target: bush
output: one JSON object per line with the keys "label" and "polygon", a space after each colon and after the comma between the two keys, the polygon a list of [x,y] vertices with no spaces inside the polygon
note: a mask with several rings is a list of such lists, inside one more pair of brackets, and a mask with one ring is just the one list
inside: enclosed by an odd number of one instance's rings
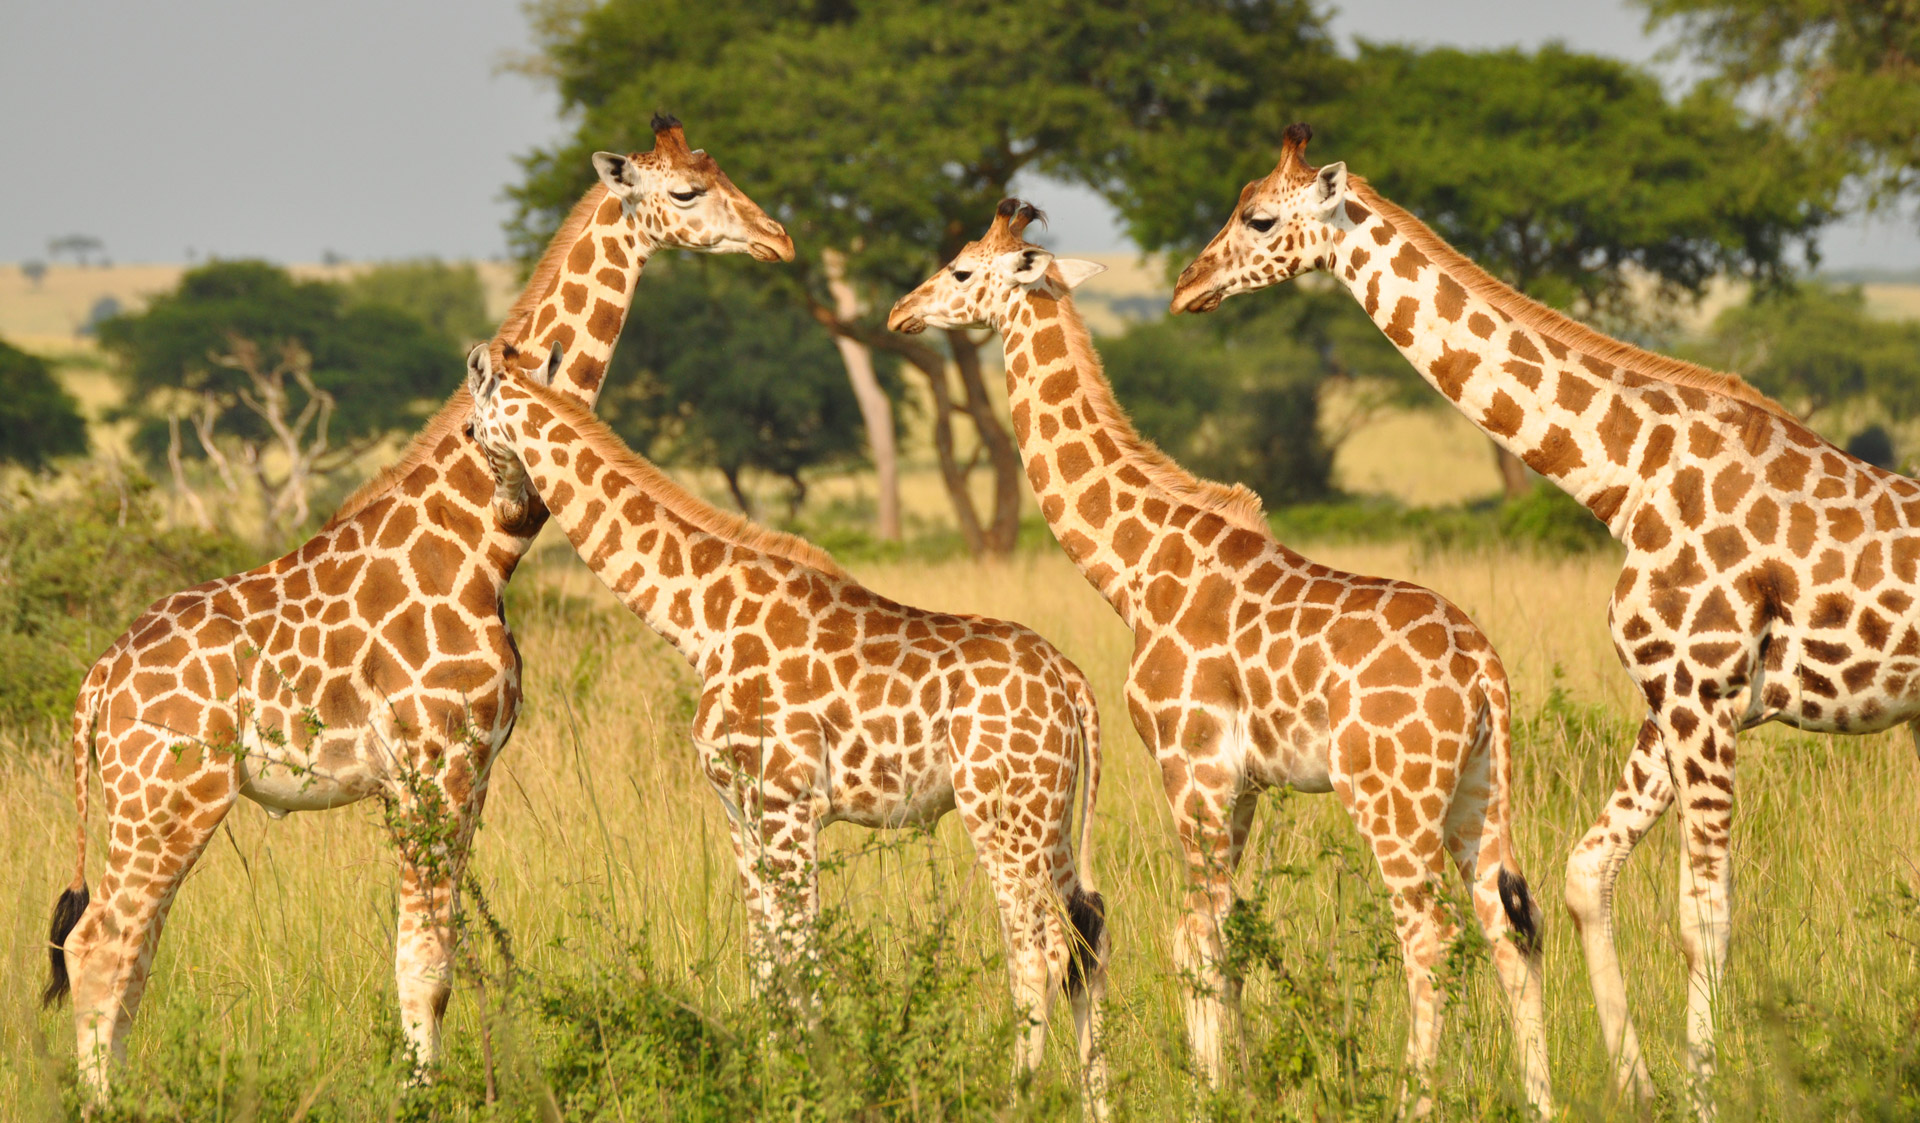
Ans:
{"label": "bush", "polygon": [[78,494],[22,494],[0,500],[0,720],[14,724],[69,716],[82,676],[109,643],[158,597],[255,564],[249,550],[232,538],[197,531],[161,527],[151,483],[143,479],[116,481],[99,474],[78,478]]}
{"label": "bush", "polygon": [[1502,545],[1529,547],[1548,554],[1574,554],[1602,549],[1613,542],[1605,526],[1567,493],[1543,481],[1521,498],[1507,503],[1475,503],[1444,507],[1408,507],[1388,498],[1351,499],[1339,502],[1295,505],[1272,512],[1269,521],[1280,541],[1292,543],[1309,541],[1376,542],[1412,540],[1429,549],[1474,551]]}
{"label": "bush", "polygon": [[47,361],[0,340],[0,459],[38,469],[53,457],[86,453],[88,446],[86,426],[75,401],[55,378]]}

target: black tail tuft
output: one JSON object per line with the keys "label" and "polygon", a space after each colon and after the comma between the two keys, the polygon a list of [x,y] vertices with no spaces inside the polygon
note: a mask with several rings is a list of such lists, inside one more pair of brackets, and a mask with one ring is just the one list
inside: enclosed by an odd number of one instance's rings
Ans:
{"label": "black tail tuft", "polygon": [[1498,888],[1503,906],[1513,930],[1516,943],[1525,954],[1532,956],[1540,953],[1541,937],[1538,914],[1524,878],[1518,874],[1503,868],[1498,875]]}
{"label": "black tail tuft", "polygon": [[1099,956],[1105,928],[1105,906],[1102,894],[1077,889],[1067,903],[1068,918],[1073,928],[1066,988],[1068,995],[1077,994],[1087,985],[1087,981],[1099,966]]}
{"label": "black tail tuft", "polygon": [[49,981],[41,996],[43,1007],[52,1005],[68,993],[70,985],[63,948],[67,938],[88,907],[90,896],[87,886],[83,884],[78,887],[65,890],[57,900],[52,916],[49,935],[50,975]]}

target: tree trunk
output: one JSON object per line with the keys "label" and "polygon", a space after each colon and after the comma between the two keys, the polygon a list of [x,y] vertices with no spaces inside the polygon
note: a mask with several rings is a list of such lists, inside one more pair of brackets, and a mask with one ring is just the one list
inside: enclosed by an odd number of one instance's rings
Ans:
{"label": "tree trunk", "polygon": [[1501,476],[1505,499],[1511,501],[1524,496],[1531,488],[1528,471],[1523,461],[1516,454],[1496,443],[1493,446],[1496,464]]}
{"label": "tree trunk", "polygon": [[943,361],[936,369],[921,368],[928,379],[933,401],[932,416],[933,436],[938,466],[964,542],[970,555],[980,557],[986,550],[985,540],[967,483],[967,469],[958,462],[955,450],[951,419],[954,411]]}
{"label": "tree trunk", "polygon": [[993,519],[984,537],[985,548],[991,554],[1003,556],[1011,554],[1017,543],[1019,524],[1022,472],[1021,456],[1005,427],[1001,425],[988,397],[981,372],[978,347],[964,329],[946,329],[947,335],[966,395],[966,408],[988,453],[994,477]]}
{"label": "tree trunk", "polygon": [[[877,538],[894,543],[901,539],[897,453],[891,403],[875,376],[871,347],[846,335],[834,332],[833,339],[843,361],[866,428],[870,452],[877,474]],[[845,276],[845,257],[836,250],[823,251],[828,292],[834,300],[836,316],[843,321],[852,322],[862,312],[857,295]]]}

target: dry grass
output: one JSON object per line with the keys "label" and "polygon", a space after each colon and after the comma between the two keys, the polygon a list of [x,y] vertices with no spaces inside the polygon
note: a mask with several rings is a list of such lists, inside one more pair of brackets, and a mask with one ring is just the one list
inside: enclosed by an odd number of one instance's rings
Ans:
{"label": "dry grass", "polygon": [[[675,655],[617,607],[569,553],[548,547],[517,580],[512,609],[528,668],[528,707],[495,776],[475,868],[533,972],[620,970],[628,935],[643,931],[659,973],[695,979],[719,1009],[744,1001],[741,916],[721,812],[696,770],[685,735],[695,679]],[[391,1081],[394,864],[371,805],[273,822],[244,800],[181,894],[133,1040],[132,1072],[166,1062],[169,1037],[191,1029],[241,1059],[265,1054],[303,1074],[331,1118],[386,1118],[398,1095]],[[1725,1004],[1727,1094],[1734,1117],[1791,1111],[1797,1092],[1755,1007],[1783,985],[1879,1033],[1896,1034],[1914,994],[1914,926],[1870,912],[1920,860],[1914,757],[1904,737],[1836,740],[1766,732],[1744,740],[1736,833],[1739,881],[1734,968]],[[1548,917],[1549,1017],[1554,1072],[1561,1099],[1595,1112],[1606,1102],[1599,1038],[1575,939],[1558,906],[1563,858],[1609,792],[1634,711],[1600,623],[1613,571],[1607,559],[1551,560],[1509,550],[1462,558],[1375,547],[1314,551],[1329,563],[1416,578],[1455,599],[1491,633],[1515,676],[1520,714],[1538,714],[1556,687],[1564,697],[1516,748],[1520,856]],[[1108,609],[1055,551],[985,568],[963,562],[854,566],[877,590],[918,604],[1016,617],[1046,633],[1090,673],[1107,719],[1106,774],[1095,853],[1114,931],[1111,1038],[1122,1118],[1169,1118],[1185,1101],[1180,1022],[1168,945],[1181,875],[1156,778],[1119,702],[1131,642]],[[1286,947],[1309,963],[1366,934],[1348,931],[1356,905],[1378,889],[1319,857],[1325,841],[1352,837],[1335,800],[1299,797],[1263,811],[1240,881],[1248,892],[1267,886],[1267,908]],[[50,731],[3,765],[11,804],[0,824],[0,846],[16,857],[0,911],[18,996],[41,976],[47,907],[69,873],[72,810],[62,751]],[[1658,1082],[1677,1090],[1683,968],[1673,916],[1674,829],[1660,828],[1621,880],[1619,928],[1630,988]],[[1445,1041],[1441,1071],[1456,1117],[1487,1115],[1512,1095],[1507,1036],[1488,969],[1477,970]],[[0,1014],[0,1101],[21,1118],[47,1115],[72,1062],[68,1019],[15,1001]],[[865,857],[829,879],[827,894],[878,926],[943,910],[917,860]],[[924,846],[964,889],[952,953],[969,960],[997,958],[999,941],[963,835],[950,819]],[[1384,1066],[1398,1055],[1405,1014],[1395,982],[1365,979],[1376,1013],[1359,1028],[1362,1052]],[[471,990],[456,995],[448,1024],[457,1062],[471,1065],[477,1026]],[[1248,1113],[1307,1108],[1299,1093],[1236,1092]],[[982,1026],[1003,1015],[998,973],[984,973],[973,994]],[[1072,1043],[1062,1014],[1048,1064],[1063,1071]],[[842,826],[828,836],[843,854],[870,836]],[[1274,991],[1256,979],[1248,1001],[1263,1009]],[[1315,871],[1297,879],[1278,875],[1291,864]]]}

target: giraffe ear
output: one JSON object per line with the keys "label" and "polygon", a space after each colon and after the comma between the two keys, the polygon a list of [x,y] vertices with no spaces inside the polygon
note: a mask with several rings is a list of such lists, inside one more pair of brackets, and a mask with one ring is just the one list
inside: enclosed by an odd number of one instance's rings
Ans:
{"label": "giraffe ear", "polygon": [[1081,259],[1057,258],[1054,262],[1060,273],[1062,280],[1069,290],[1075,289],[1085,281],[1105,271],[1108,267],[1099,263]]}
{"label": "giraffe ear", "polygon": [[490,399],[497,381],[491,364],[491,342],[483,342],[470,350],[467,362],[468,369],[467,386],[471,396],[477,404]]}
{"label": "giraffe ear", "polygon": [[564,361],[565,353],[565,343],[555,342],[550,349],[547,362],[535,372],[535,379],[542,387],[551,387]]}
{"label": "giraffe ear", "polygon": [[996,263],[1004,274],[1016,284],[1024,286],[1038,283],[1054,260],[1053,255],[1042,249],[1030,247],[1002,254]]}
{"label": "giraffe ear", "polygon": [[593,154],[592,161],[602,183],[610,189],[618,191],[635,186],[639,183],[639,171],[631,158],[617,153],[600,151]]}
{"label": "giraffe ear", "polygon": [[1311,195],[1314,206],[1319,210],[1323,218],[1331,217],[1345,200],[1347,189],[1347,171],[1343,161],[1329,164],[1318,169]]}

